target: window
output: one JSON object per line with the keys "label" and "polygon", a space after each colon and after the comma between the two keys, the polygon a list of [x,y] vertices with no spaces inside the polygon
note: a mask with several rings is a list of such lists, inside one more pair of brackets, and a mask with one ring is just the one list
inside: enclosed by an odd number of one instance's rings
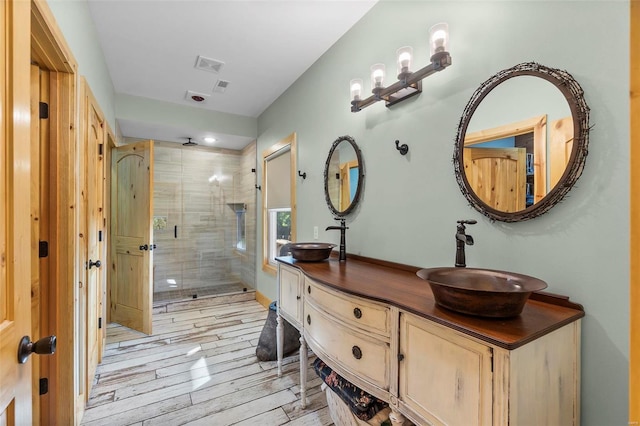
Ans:
{"label": "window", "polygon": [[295,196],[296,142],[296,135],[293,133],[263,152],[263,183],[262,187],[263,205],[263,270],[275,274],[276,270],[276,264],[275,257],[279,256],[280,250],[285,244],[295,241],[295,225],[296,221]]}

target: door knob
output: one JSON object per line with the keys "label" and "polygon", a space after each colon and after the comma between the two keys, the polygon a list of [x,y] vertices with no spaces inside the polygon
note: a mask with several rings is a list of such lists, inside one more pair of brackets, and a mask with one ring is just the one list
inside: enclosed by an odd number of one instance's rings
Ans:
{"label": "door knob", "polygon": [[146,244],[142,245],[140,245],[139,248],[141,251],[145,251],[149,249],[149,246]]}
{"label": "door knob", "polygon": [[101,261],[99,260],[94,261],[96,262],[91,261],[89,258],[88,269],[90,269],[94,266],[98,268],[102,267],[101,266]]}
{"label": "door knob", "polygon": [[151,251],[155,249],[156,249],[157,245],[156,247],[156,244],[150,244],[149,246],[149,250]]}
{"label": "door knob", "polygon": [[36,343],[31,342],[29,336],[24,336],[19,343],[18,352],[18,362],[21,364],[25,364],[29,356],[33,353],[41,355],[50,355],[56,352],[56,335],[51,336],[46,337],[39,339]]}

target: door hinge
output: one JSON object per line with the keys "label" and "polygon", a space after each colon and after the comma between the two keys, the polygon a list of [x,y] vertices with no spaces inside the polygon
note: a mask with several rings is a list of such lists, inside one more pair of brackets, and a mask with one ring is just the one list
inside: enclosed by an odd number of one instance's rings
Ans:
{"label": "door hinge", "polygon": [[39,381],[39,395],[44,395],[48,393],[48,378],[40,378]]}
{"label": "door hinge", "polygon": [[103,148],[104,144],[99,144],[98,147],[98,153],[99,155],[103,155]]}
{"label": "door hinge", "polygon": [[98,320],[98,329],[102,329],[102,317],[99,317]]}
{"label": "door hinge", "polygon": [[49,117],[49,106],[47,103],[43,102],[39,102],[39,118],[42,119],[48,119]]}
{"label": "door hinge", "polygon": [[98,241],[101,242],[102,242],[103,238],[102,240],[102,230],[99,230],[98,235]]}
{"label": "door hinge", "polygon": [[39,258],[44,258],[48,257],[49,251],[48,241],[39,241]]}

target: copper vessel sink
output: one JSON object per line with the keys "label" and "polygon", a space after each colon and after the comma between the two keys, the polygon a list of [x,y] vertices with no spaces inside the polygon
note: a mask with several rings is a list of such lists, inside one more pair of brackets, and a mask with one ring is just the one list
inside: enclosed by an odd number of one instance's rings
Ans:
{"label": "copper vessel sink", "polygon": [[436,303],[440,306],[461,313],[484,317],[503,318],[516,316],[521,313],[529,296],[533,292],[545,289],[548,285],[543,281],[533,277],[515,273],[497,270],[454,267],[442,267],[418,270],[417,275],[428,282],[434,295]]}
{"label": "copper vessel sink", "polygon": [[299,243],[291,243],[289,248],[293,258],[302,261],[314,262],[315,261],[321,261],[326,259],[330,256],[332,249],[337,245],[328,243],[304,242]]}

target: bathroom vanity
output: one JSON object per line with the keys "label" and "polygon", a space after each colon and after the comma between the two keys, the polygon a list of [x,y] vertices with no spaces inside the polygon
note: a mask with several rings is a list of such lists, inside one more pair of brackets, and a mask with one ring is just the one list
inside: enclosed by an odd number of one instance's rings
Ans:
{"label": "bathroom vanity", "polygon": [[[300,262],[290,257],[278,257],[278,370],[280,374],[282,355],[282,319],[288,321],[301,331],[301,354],[306,354],[308,347],[341,376],[373,395],[389,403],[394,425],[401,425],[406,418],[419,425],[578,425],[580,409],[580,319],[585,315],[582,307],[561,296],[533,293],[519,316],[505,319],[489,319],[460,314],[436,306],[428,283],[415,275],[418,268],[350,255],[348,262],[341,262],[334,258],[320,262]],[[300,356],[301,400],[305,404],[307,356]]]}

